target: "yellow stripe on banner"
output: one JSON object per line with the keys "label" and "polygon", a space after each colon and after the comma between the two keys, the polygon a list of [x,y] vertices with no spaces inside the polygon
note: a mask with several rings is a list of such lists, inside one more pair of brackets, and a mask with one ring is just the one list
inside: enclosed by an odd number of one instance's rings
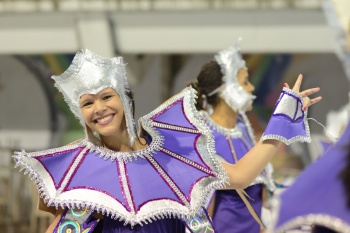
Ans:
{"label": "yellow stripe on banner", "polygon": [[43,56],[45,62],[48,64],[52,71],[54,75],[58,75],[62,73],[63,73],[63,71],[60,64],[55,55],[49,54],[47,54]]}
{"label": "yellow stripe on banner", "polygon": [[255,54],[253,55],[249,55],[246,60],[246,66],[249,68],[255,69],[260,64],[264,57],[264,55],[262,54]]}

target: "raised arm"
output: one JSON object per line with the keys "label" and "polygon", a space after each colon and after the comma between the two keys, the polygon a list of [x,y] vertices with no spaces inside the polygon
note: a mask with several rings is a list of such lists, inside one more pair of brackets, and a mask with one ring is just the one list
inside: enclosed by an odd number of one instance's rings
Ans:
{"label": "raised arm", "polygon": [[[234,189],[243,189],[249,186],[265,167],[275,155],[282,142],[278,140],[272,139],[267,139],[263,141],[260,141],[241,159],[235,164],[230,164],[222,161],[222,164],[226,170],[228,174],[229,178],[229,185],[225,188]],[[323,98],[319,97],[312,99],[308,98],[308,96],[318,92],[321,88],[313,88],[300,92],[300,88],[302,81],[302,75],[299,76],[292,90],[297,93],[303,98],[303,102],[302,111],[306,111],[309,106],[318,102]],[[289,88],[288,84],[285,84],[285,88]]]}

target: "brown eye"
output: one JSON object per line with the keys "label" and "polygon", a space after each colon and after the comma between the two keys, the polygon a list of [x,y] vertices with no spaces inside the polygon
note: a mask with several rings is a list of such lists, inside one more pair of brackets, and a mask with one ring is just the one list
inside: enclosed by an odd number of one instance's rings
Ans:
{"label": "brown eye", "polygon": [[103,96],[103,100],[107,100],[111,98],[112,96],[113,95],[108,95],[104,97]]}
{"label": "brown eye", "polygon": [[87,107],[92,105],[92,102],[87,102],[83,104],[82,107],[83,109],[83,107]]}

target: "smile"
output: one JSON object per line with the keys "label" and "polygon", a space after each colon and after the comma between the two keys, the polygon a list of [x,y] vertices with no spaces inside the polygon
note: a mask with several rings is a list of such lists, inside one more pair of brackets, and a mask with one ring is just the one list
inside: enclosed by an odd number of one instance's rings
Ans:
{"label": "smile", "polygon": [[111,115],[104,116],[96,119],[93,121],[99,125],[105,125],[109,123],[113,120],[114,114],[109,114]]}

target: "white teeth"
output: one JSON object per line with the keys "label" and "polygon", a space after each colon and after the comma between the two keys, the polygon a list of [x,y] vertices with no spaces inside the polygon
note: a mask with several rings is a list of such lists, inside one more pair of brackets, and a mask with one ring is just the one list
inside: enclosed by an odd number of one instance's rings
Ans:
{"label": "white teeth", "polygon": [[97,119],[98,124],[99,123],[103,123],[108,121],[114,116],[111,115],[109,115],[103,118]]}

